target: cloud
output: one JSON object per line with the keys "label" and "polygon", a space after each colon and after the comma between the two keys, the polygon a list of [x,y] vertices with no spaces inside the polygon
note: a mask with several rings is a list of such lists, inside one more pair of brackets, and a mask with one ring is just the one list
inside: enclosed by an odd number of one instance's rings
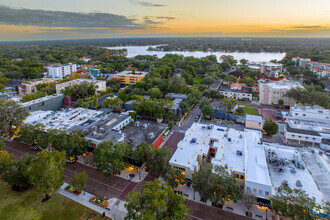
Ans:
{"label": "cloud", "polygon": [[147,7],[163,7],[168,5],[161,4],[157,4],[149,2],[143,1],[130,0],[131,3],[142,6]]}
{"label": "cloud", "polygon": [[106,13],[83,13],[71,12],[55,11],[39,10],[19,8],[13,8],[5,6],[0,5],[0,24],[12,25],[35,26],[55,28],[55,27],[82,28],[105,28],[115,30],[127,30],[144,29],[146,28],[145,24],[139,24],[135,23],[136,19],[129,19],[124,16]]}
{"label": "cloud", "polygon": [[299,26],[293,26],[290,28],[297,29],[326,29],[326,27],[321,25],[313,25],[307,26],[301,25]]}
{"label": "cloud", "polygon": [[172,20],[177,19],[175,17],[171,17],[162,16],[158,17],[155,18],[159,19],[163,19]]}

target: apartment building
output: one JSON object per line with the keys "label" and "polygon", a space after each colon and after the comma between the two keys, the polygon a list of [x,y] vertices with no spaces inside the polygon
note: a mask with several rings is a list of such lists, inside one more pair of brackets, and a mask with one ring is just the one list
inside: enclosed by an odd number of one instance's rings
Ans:
{"label": "apartment building", "polygon": [[43,77],[45,78],[40,78],[24,82],[20,85],[18,85],[18,93],[20,96],[24,96],[24,95],[32,93],[37,91],[36,86],[36,85],[44,83],[49,83],[58,81],[58,79],[50,77]]}
{"label": "apartment building", "polygon": [[72,75],[75,72],[77,72],[77,66],[78,65],[69,63],[69,64],[60,65],[52,66],[47,67],[48,72],[48,76],[56,78],[62,78],[68,75]]}
{"label": "apartment building", "polygon": [[238,83],[234,83],[229,86],[221,86],[220,89],[220,93],[226,97],[226,98],[230,98],[234,99],[243,100],[252,101],[252,88],[246,87]]}
{"label": "apartment building", "polygon": [[264,74],[265,74],[270,77],[275,77],[275,78],[279,77],[280,73],[284,72],[283,71],[283,67],[282,64],[278,64],[270,62],[261,62],[249,61],[247,64],[249,69],[251,70],[255,70],[259,71]]}
{"label": "apartment building", "polygon": [[315,73],[320,77],[325,77],[329,78],[330,76],[330,63],[313,62],[310,58],[305,58],[295,57],[291,60],[295,62],[297,66],[310,68],[309,69],[313,72]]}
{"label": "apartment building", "polygon": [[291,89],[294,88],[303,88],[298,82],[282,81],[276,81],[278,82],[270,81],[259,81],[259,99],[261,104],[268,104],[266,105],[278,104],[278,100],[282,100],[284,101],[284,105],[288,105],[291,106],[295,104],[295,100],[292,99],[285,96],[286,92]]}
{"label": "apartment building", "polygon": [[75,80],[74,80],[62,83],[56,85],[56,93],[59,93],[67,87],[73,85],[81,84],[81,83],[85,82],[94,84],[95,88],[97,92],[104,91],[106,91],[106,81],[102,80],[83,79],[77,79]]}
{"label": "apartment building", "polygon": [[132,71],[124,71],[113,75],[112,78],[118,79],[120,80],[120,84],[126,86],[130,86],[134,85],[139,81],[143,80],[147,73],[148,72],[137,71],[136,70],[134,74]]}

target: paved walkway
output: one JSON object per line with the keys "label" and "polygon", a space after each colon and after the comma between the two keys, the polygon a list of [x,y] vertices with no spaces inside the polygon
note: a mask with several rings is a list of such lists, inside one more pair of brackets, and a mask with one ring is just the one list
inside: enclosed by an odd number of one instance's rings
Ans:
{"label": "paved walkway", "polygon": [[64,190],[64,189],[68,184],[66,183],[65,182],[59,190],[58,193],[75,201],[101,214],[101,216],[104,212],[106,216],[111,218],[115,220],[116,219],[124,219],[127,213],[126,209],[124,206],[125,202],[119,200],[114,198],[106,200],[109,202],[108,208],[103,208],[94,204],[88,201],[94,196],[94,195],[87,192],[86,193],[82,193],[78,196]]}

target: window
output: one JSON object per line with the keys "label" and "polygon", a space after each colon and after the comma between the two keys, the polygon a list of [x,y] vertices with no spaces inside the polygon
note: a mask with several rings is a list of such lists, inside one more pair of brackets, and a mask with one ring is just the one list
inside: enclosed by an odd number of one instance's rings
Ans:
{"label": "window", "polygon": [[269,196],[269,192],[267,191],[265,191],[265,195],[268,196]]}
{"label": "window", "polygon": [[306,116],[306,114],[303,114],[303,116]]}
{"label": "window", "polygon": [[298,113],[295,113],[295,115],[298,115]]}
{"label": "window", "polygon": [[255,189],[253,189],[253,193],[256,193],[258,191]]}
{"label": "window", "polygon": [[250,187],[247,187],[247,192],[251,192],[251,191]]}
{"label": "window", "polygon": [[262,190],[259,190],[259,194],[263,195],[262,194]]}

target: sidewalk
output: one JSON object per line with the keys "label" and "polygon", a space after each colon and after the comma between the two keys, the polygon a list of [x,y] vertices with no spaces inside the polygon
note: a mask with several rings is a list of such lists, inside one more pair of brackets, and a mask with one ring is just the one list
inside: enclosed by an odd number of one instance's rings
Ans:
{"label": "sidewalk", "polygon": [[122,219],[126,216],[127,212],[125,207],[124,206],[125,202],[122,201],[116,198],[114,198],[107,200],[109,203],[108,208],[106,209],[91,203],[89,199],[96,195],[91,194],[87,192],[84,194],[83,192],[78,196],[64,190],[64,188],[69,184],[65,183],[64,183],[59,190],[58,193],[79,203],[101,214],[105,213],[105,216],[109,217],[114,220]]}

